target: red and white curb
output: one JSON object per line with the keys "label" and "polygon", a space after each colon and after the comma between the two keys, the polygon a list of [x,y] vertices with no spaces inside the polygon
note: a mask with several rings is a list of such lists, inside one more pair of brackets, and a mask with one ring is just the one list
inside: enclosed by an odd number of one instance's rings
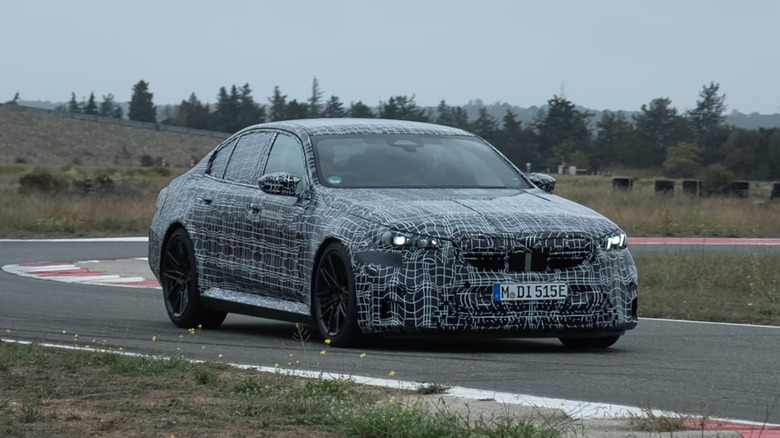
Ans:
{"label": "red and white curb", "polygon": [[[90,284],[108,286],[115,286],[145,288],[161,288],[156,280],[140,276],[127,276],[119,274],[107,273],[89,268],[90,263],[96,265],[101,262],[93,259],[92,261],[70,262],[40,262],[6,265],[2,267],[3,271],[21,276],[69,283]],[[131,258],[133,259],[111,260],[115,262],[141,262],[147,260],[146,258]]]}
{"label": "red and white curb", "polygon": [[629,245],[633,244],[636,245],[748,245],[771,246],[776,246],[780,245],[780,238],[732,238],[710,237],[629,237],[628,240]]}

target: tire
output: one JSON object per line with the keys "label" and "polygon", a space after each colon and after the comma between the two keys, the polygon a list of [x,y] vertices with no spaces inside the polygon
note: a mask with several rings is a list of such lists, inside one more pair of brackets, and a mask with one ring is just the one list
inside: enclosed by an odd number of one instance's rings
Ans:
{"label": "tire", "polygon": [[594,349],[602,349],[610,347],[618,341],[621,335],[613,335],[615,336],[610,336],[587,338],[569,338],[563,337],[558,339],[563,343],[563,345],[569,348]]}
{"label": "tire", "polygon": [[334,242],[325,247],[317,262],[313,277],[312,299],[313,317],[318,330],[323,338],[330,340],[330,345],[342,347],[355,345],[360,339],[362,335],[357,321],[358,317],[354,275],[349,257],[346,250],[341,244]]}
{"label": "tire", "polygon": [[220,326],[226,317],[227,313],[208,310],[201,306],[193,244],[186,230],[178,229],[171,234],[165,246],[160,263],[160,278],[166,310],[170,319],[179,328],[192,328],[200,326],[207,328],[216,328]]}

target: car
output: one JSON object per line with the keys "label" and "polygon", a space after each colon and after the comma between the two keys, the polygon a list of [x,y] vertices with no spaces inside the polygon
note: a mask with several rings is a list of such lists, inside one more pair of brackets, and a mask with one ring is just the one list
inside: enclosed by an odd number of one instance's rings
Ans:
{"label": "car", "polygon": [[523,175],[504,155],[480,137],[461,129],[420,122],[373,119],[308,119],[257,124],[237,132],[211,151],[204,159],[160,192],[149,236],[149,265],[162,285],[165,307],[172,323],[183,328],[220,326],[229,312],[310,324],[334,346],[353,346],[368,335],[437,337],[442,336],[557,337],[568,348],[607,348],[637,324],[637,273],[624,233],[616,224],[590,209],[552,194],[555,178],[542,174]]}

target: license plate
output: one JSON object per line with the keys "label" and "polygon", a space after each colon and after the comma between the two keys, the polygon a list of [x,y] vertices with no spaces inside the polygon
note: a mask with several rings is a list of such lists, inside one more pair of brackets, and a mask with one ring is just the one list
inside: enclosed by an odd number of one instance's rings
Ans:
{"label": "license plate", "polygon": [[563,283],[524,283],[520,284],[497,284],[493,286],[493,297],[494,301],[530,301],[553,300],[562,300],[566,299],[568,292],[567,284]]}

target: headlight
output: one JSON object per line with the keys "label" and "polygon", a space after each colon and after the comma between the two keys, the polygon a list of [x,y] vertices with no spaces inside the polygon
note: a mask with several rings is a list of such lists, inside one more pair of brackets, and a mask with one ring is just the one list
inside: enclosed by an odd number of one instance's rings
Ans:
{"label": "headlight", "polygon": [[380,240],[383,245],[398,248],[421,248],[428,249],[437,248],[440,244],[439,239],[423,236],[419,236],[391,231],[387,231],[381,234]]}
{"label": "headlight", "polygon": [[627,235],[623,232],[620,232],[604,237],[602,241],[602,247],[607,250],[614,250],[623,249],[627,247]]}

